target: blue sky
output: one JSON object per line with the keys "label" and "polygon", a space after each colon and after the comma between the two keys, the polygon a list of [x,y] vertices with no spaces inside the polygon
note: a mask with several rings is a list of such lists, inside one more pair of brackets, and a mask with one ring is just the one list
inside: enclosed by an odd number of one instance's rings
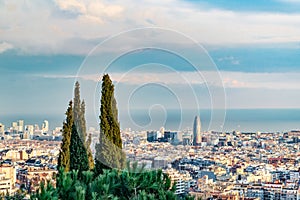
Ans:
{"label": "blue sky", "polygon": [[231,1],[223,0],[214,0],[210,1],[194,0],[190,0],[187,2],[191,2],[197,5],[204,6],[204,5],[208,7],[206,8],[217,9],[222,9],[235,11],[252,12],[278,12],[291,13],[295,12],[295,13],[299,12],[300,5],[299,1],[295,0],[255,0],[249,1],[229,0]]}
{"label": "blue sky", "polygon": [[[217,88],[226,90],[226,108],[300,108],[300,66],[300,2],[296,0],[212,1],[194,1],[168,0],[164,1],[148,0],[135,1],[127,0],[108,1],[104,0],[83,2],[74,0],[22,1],[5,0],[0,2],[0,18],[6,20],[0,20],[0,89],[1,93],[0,108],[0,115],[40,113],[53,114],[64,113],[68,102],[72,97],[73,85],[80,66],[94,47],[112,36],[133,29],[147,27],[160,27],[171,31],[174,35],[159,35],[152,33],[140,35],[123,35],[123,40],[104,49],[100,55],[108,58],[130,45],[143,47],[148,38],[155,37],[153,44],[168,43],[169,50],[183,52],[192,59],[199,59],[204,66],[201,72],[206,76],[211,76],[205,67],[213,63],[203,63],[202,55],[207,62],[211,56],[220,73],[223,85],[213,81],[207,82],[198,77],[195,70],[186,61],[167,52],[156,50],[136,51],[122,56],[112,64],[110,72],[116,84],[116,96],[121,109],[128,109],[129,96],[125,93],[141,86],[141,95],[136,94],[130,108],[140,108],[159,104],[169,109],[178,107],[178,99],[170,100],[173,91],[179,97],[184,96],[189,99],[197,98],[189,102],[181,99],[183,109],[204,108],[211,108],[212,102],[209,90]],[[78,79],[82,82],[82,95],[87,101],[88,112],[93,113],[97,107],[97,81],[101,75],[101,68],[105,64],[97,59],[92,64],[95,68],[94,74],[86,74]],[[201,56],[193,49],[181,41],[175,40],[176,34],[188,36],[195,43],[201,44],[208,54],[203,50]],[[137,71],[132,71],[135,66],[146,65]],[[157,83],[166,86],[156,90]],[[160,66],[148,65],[150,63],[162,64]],[[186,78],[189,82],[184,82],[182,78]],[[127,73],[127,77],[121,76]],[[142,87],[146,83],[148,87]]]}

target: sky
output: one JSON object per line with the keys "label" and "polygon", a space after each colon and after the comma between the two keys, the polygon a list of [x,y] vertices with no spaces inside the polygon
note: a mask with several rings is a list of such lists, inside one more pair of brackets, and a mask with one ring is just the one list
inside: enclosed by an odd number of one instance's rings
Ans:
{"label": "sky", "polygon": [[1,0],[0,5],[0,116],[11,114],[57,114],[65,112],[68,102],[72,98],[74,82],[79,79],[82,87],[82,97],[87,100],[87,113],[99,113],[99,82],[103,73],[109,73],[115,84],[116,96],[120,110],[157,108],[162,109],[184,109],[225,108],[229,109],[274,108],[300,108],[300,0],[257,0],[247,1],[233,0],[229,1],[221,0],[200,1],[194,0],[142,0],[138,1],[126,0],[90,0],[84,1],[66,0],[33,1]]}

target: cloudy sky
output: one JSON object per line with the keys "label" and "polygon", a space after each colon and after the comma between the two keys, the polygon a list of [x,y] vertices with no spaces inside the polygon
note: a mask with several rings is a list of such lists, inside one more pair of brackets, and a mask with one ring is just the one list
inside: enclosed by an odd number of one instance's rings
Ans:
{"label": "cloudy sky", "polygon": [[[0,115],[40,113],[51,114],[64,113],[69,101],[72,97],[74,81],[79,80],[82,85],[82,95],[87,101],[88,113],[98,109],[99,87],[98,82],[104,72],[109,72],[116,85],[116,95],[120,109],[152,107],[159,107],[191,109],[198,108],[300,108],[300,0],[254,0],[250,1],[230,0],[207,1],[185,0],[142,0],[138,1],[124,0],[89,0],[85,1],[67,0],[34,1],[26,0],[19,1],[4,0],[0,2]],[[107,63],[111,67],[106,70]]]}

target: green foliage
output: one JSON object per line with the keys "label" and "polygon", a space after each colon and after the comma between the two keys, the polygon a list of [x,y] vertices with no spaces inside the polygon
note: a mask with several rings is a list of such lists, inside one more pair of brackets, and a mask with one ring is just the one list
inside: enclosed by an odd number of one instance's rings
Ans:
{"label": "green foliage", "polygon": [[88,138],[86,142],[86,145],[88,157],[89,163],[89,167],[91,170],[94,169],[95,165],[94,160],[90,146],[92,141],[91,133],[90,135],[89,133]]}
{"label": "green foliage", "polygon": [[74,123],[77,129],[79,136],[86,148],[88,156],[88,165],[90,169],[93,169],[94,167],[94,161],[90,147],[90,142],[88,142],[87,137],[86,125],[85,114],[85,103],[83,99],[81,103],[80,94],[80,85],[78,81],[75,83],[74,96],[74,110],[73,108],[74,116]]}
{"label": "green foliage", "polygon": [[85,140],[85,135],[83,131],[85,131],[82,129],[84,129],[82,125],[81,107],[80,90],[80,85],[78,81],[75,83],[74,96],[74,107],[73,111],[74,115],[74,123],[76,127],[80,137],[84,142]]}
{"label": "green foliage", "polygon": [[85,171],[89,170],[88,162],[88,158],[87,153],[85,146],[80,138],[75,125],[73,123],[72,132],[70,146],[70,170],[78,170],[79,172],[79,176],[81,177],[82,172]]}
{"label": "green foliage", "polygon": [[70,144],[71,140],[72,126],[74,121],[73,114],[72,101],[70,101],[69,104],[69,106],[66,112],[66,120],[63,124],[63,131],[62,129],[63,135],[62,142],[60,151],[58,159],[58,168],[63,167],[66,172],[69,171],[70,167]]}
{"label": "green foliage", "polygon": [[[171,200],[175,200],[180,199],[174,193],[174,188],[171,188],[171,182],[167,175],[160,170],[150,171],[146,171],[143,167],[139,168],[136,163],[131,166],[128,162],[126,170],[121,170],[113,169],[103,170],[103,173],[95,178],[93,172],[89,171],[82,172],[81,177],[79,177],[78,171],[65,172],[61,167],[57,182],[59,182],[55,190],[49,183],[45,188],[42,184],[40,189],[36,194],[32,195],[32,199],[48,199],[51,194],[53,199],[72,200],[105,200],[150,200],[154,199]],[[185,199],[192,199],[190,196]]]}
{"label": "green foliage", "polygon": [[48,181],[46,187],[45,186],[44,182],[41,182],[40,186],[39,191],[32,195],[30,199],[33,200],[58,200],[58,196],[57,191],[52,185],[50,182],[51,181]]}
{"label": "green foliage", "polygon": [[103,170],[111,168],[116,168],[120,169],[124,168],[125,160],[125,155],[122,151],[122,141],[120,133],[120,128],[118,120],[118,112],[115,98],[114,97],[114,86],[108,74],[104,74],[102,81],[102,87],[100,115],[100,129],[99,142],[96,146],[96,168],[95,170],[96,174],[103,173]]}
{"label": "green foliage", "polygon": [[7,193],[6,195],[2,194],[0,195],[0,199],[11,200],[23,200],[25,196],[24,192],[20,190],[18,190],[14,195],[10,195]]}

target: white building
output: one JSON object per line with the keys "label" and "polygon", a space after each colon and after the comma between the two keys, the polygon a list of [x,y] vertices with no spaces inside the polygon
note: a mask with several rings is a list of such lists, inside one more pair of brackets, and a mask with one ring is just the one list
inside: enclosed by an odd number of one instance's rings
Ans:
{"label": "white building", "polygon": [[10,166],[1,166],[0,169],[0,194],[2,193],[6,194],[7,192],[11,195],[15,187],[16,177],[16,169],[14,167]]}
{"label": "white building", "polygon": [[0,173],[0,194],[6,194],[7,192],[11,194],[12,193],[11,189],[12,190],[11,182],[10,179],[6,178],[5,174],[4,173]]}
{"label": "white building", "polygon": [[175,194],[183,194],[188,192],[190,184],[190,182],[192,179],[192,178],[188,172],[182,173],[180,173],[176,170],[172,168],[170,168],[164,171],[168,175],[170,179],[172,184],[176,183],[176,189]]}
{"label": "white building", "polygon": [[42,125],[42,131],[45,133],[49,131],[49,122],[46,120],[45,119]]}
{"label": "white building", "polygon": [[168,159],[167,157],[163,157],[157,156],[159,157],[155,157],[153,161],[153,167],[156,169],[160,169],[166,167],[168,163]]}
{"label": "white building", "polygon": [[17,133],[18,131],[18,123],[16,122],[12,122],[11,126],[12,130],[13,133]]}
{"label": "white building", "polygon": [[24,120],[18,120],[18,132],[24,132]]}
{"label": "white building", "polygon": [[27,133],[31,135],[34,133],[34,126],[32,125],[26,125],[25,128],[25,132],[29,132]]}

